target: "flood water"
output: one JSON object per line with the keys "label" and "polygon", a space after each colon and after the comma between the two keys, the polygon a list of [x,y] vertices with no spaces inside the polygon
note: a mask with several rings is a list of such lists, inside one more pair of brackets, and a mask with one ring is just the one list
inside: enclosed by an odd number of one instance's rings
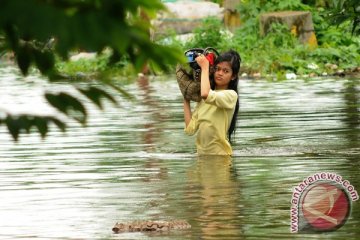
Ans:
{"label": "flood water", "polygon": [[[13,142],[5,126],[0,126],[0,239],[270,239],[360,239],[360,201],[353,202],[351,215],[345,225],[336,231],[327,233],[301,234],[290,234],[290,208],[293,188],[309,176],[321,172],[334,172],[346,179],[360,192],[360,129],[359,125],[360,89],[359,80],[349,79],[329,79],[291,80],[278,82],[244,79],[240,81],[240,111],[232,159],[214,158],[196,158],[194,138],[186,136],[183,131],[182,99],[173,76],[159,78],[139,79],[122,87],[135,96],[133,102],[119,95],[120,108],[107,103],[104,113],[88,103],[90,119],[86,129],[70,120],[67,132],[62,133],[54,127],[44,141],[38,133],[22,134],[18,143]],[[45,104],[41,95],[42,91],[72,91],[71,87],[58,84],[51,86],[45,81],[36,76],[21,78],[14,67],[1,67],[0,72],[0,109],[15,113],[57,114]],[[111,229],[116,222],[126,222],[134,220],[171,220],[182,219],[191,223],[192,229],[157,233],[131,233],[113,234]]]}

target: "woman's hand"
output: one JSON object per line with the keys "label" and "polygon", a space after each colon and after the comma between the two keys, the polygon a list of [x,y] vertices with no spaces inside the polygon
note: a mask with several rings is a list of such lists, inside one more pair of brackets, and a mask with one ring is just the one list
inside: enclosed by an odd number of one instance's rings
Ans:
{"label": "woman's hand", "polygon": [[197,57],[196,57],[195,61],[196,61],[202,70],[208,70],[209,68],[209,62],[206,57],[202,54],[201,54]]}

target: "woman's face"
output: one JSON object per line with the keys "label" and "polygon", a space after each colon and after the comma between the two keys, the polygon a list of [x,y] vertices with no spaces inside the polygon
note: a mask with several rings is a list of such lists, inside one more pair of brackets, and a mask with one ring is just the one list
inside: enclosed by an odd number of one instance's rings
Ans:
{"label": "woman's face", "polygon": [[217,64],[215,68],[214,78],[216,85],[216,89],[227,89],[230,81],[232,80],[233,76],[231,65],[229,62],[221,62]]}

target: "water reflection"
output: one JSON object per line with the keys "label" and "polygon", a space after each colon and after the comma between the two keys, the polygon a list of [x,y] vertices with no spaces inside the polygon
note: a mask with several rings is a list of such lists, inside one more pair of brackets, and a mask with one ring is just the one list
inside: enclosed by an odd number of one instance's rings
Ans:
{"label": "water reflection", "polygon": [[[149,76],[145,75],[139,75],[137,81],[139,89],[139,94],[142,98],[138,100],[142,105],[146,107],[146,110],[142,112],[142,116],[146,115],[146,120],[144,121],[144,125],[139,127],[144,130],[141,132],[142,146],[144,146],[144,152],[154,152],[158,143],[162,133],[162,129],[157,127],[163,121],[164,117],[162,113],[161,105],[159,103],[152,95],[154,91],[150,85]],[[167,168],[160,164],[156,158],[145,159],[144,167],[144,171],[151,171],[154,173],[143,179],[143,181],[154,181],[163,180],[168,177]]]}
{"label": "water reflection", "polygon": [[199,199],[197,210],[199,215],[195,216],[195,219],[199,224],[200,233],[203,239],[237,239],[242,235],[241,212],[239,200],[240,198],[240,189],[241,189],[231,157],[225,156],[202,156],[197,158],[196,164],[189,170],[189,188],[198,188],[198,192],[188,191],[188,199]]}
{"label": "water reflection", "polygon": [[[360,107],[360,100],[359,79],[350,79],[344,82],[344,89],[343,93],[344,103],[344,115],[343,122],[345,126],[344,136],[347,140],[347,148],[346,152],[347,166],[344,170],[344,175],[348,176],[349,180],[351,181],[354,186],[357,186],[357,191],[360,192],[360,179],[357,174],[354,173],[354,169],[357,173],[360,169]],[[352,219],[360,219],[360,207],[352,207]]]}
{"label": "water reflection", "polygon": [[143,145],[145,148],[144,150],[148,152],[154,151],[156,142],[155,142],[161,133],[161,129],[157,129],[156,126],[161,120],[162,116],[160,107],[156,100],[152,97],[151,93],[155,91],[152,88],[149,83],[149,77],[145,75],[140,75],[137,80],[137,83],[139,87],[139,94],[141,98],[139,101],[146,109],[146,110],[142,112],[142,116],[146,117],[146,121],[144,121],[142,136]]}
{"label": "water reflection", "polygon": [[360,106],[359,85],[359,80],[353,79],[344,82],[344,113],[345,115],[343,120],[347,130],[345,137],[348,139],[349,147],[353,148],[359,147],[360,129],[359,127],[360,123],[360,114],[359,110]]}

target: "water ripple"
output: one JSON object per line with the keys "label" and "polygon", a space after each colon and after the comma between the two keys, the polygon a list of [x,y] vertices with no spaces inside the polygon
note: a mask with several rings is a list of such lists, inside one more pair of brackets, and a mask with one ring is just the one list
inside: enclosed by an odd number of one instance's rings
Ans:
{"label": "water ripple", "polygon": [[[35,133],[22,135],[18,144],[12,141],[4,126],[0,126],[0,216],[0,239],[6,239],[168,239],[275,239],[304,238],[304,235],[290,235],[289,230],[289,211],[292,188],[309,175],[323,171],[337,172],[351,181],[354,186],[360,188],[359,169],[359,89],[358,81],[331,79],[295,80],[279,82],[240,80],[240,109],[233,159],[198,159],[195,155],[194,137],[185,137],[182,108],[182,99],[174,79],[153,78],[148,82],[142,80],[126,86],[127,91],[136,97],[136,101],[129,101],[118,96],[122,106],[116,109],[109,103],[105,104],[106,111],[100,111],[87,102],[90,118],[87,128],[83,128],[74,122],[68,121],[69,129],[65,134],[52,127],[48,137],[44,141]],[[26,112],[58,114],[47,106],[41,95],[43,91],[61,89],[72,92],[72,87],[59,84],[53,88],[36,75],[23,79],[17,76],[14,69],[1,67],[0,72],[0,108],[11,109],[15,113]],[[138,219],[170,220],[175,219],[186,219],[192,226],[191,230],[155,234],[141,233],[111,234],[111,227],[118,221],[129,221]],[[344,227],[325,236],[330,239],[342,239],[346,232],[348,239],[356,239],[360,234],[356,226],[360,223],[359,204],[355,202],[353,216]],[[323,235],[310,234],[305,237],[317,239]]]}

